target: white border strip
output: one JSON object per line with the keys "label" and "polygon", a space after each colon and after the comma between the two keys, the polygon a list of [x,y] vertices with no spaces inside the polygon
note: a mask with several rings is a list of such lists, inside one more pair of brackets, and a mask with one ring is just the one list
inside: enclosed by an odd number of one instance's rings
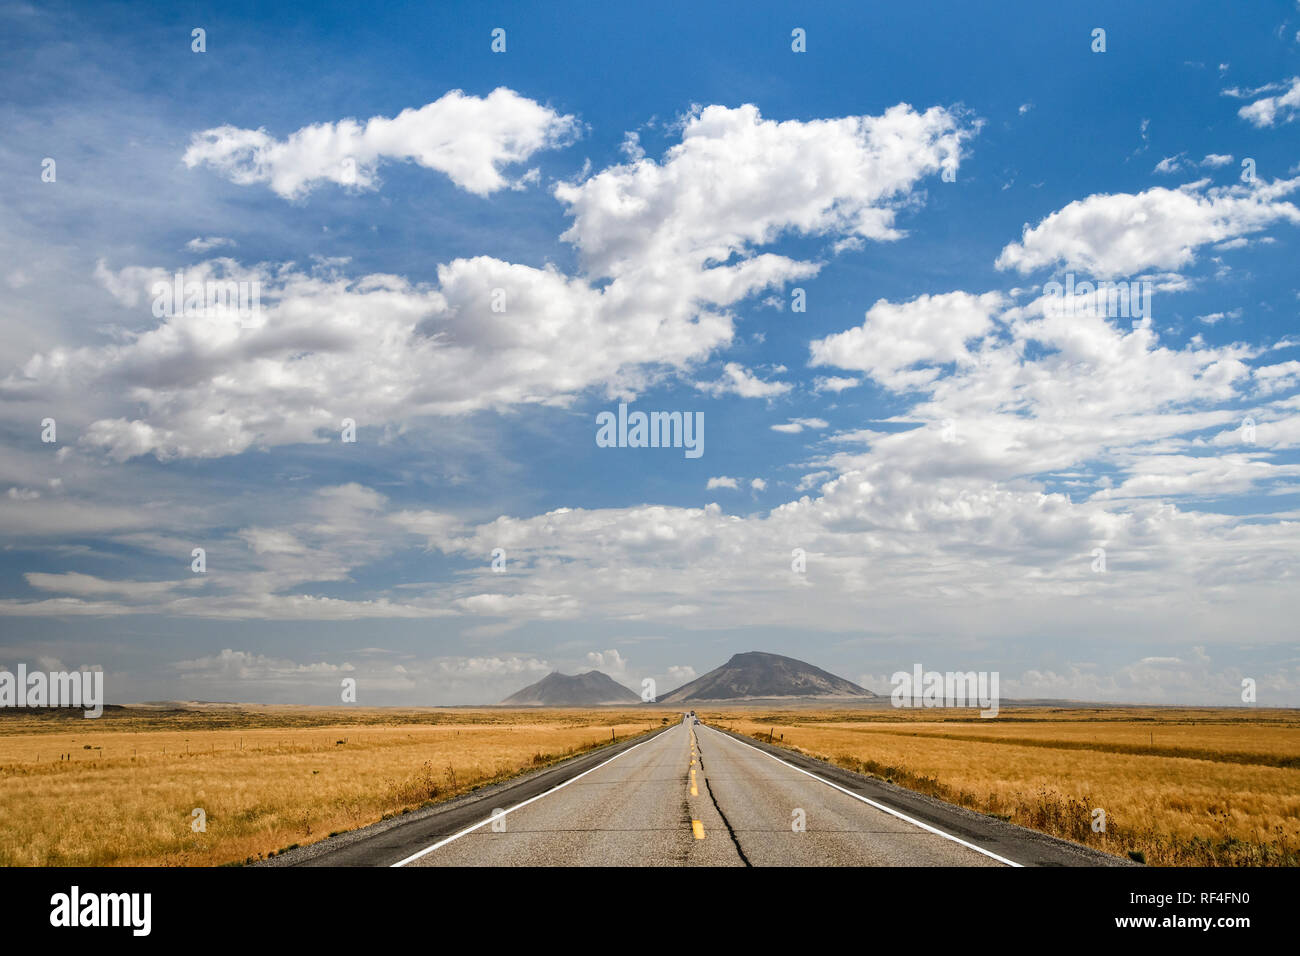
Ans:
{"label": "white border strip", "polygon": [[1022,867],[1022,865],[902,813],[894,809],[865,797],[808,771],[787,762],[764,750],[710,727],[709,729],[731,741],[741,744],[789,768],[814,779],[845,794],[891,815],[939,836],[959,844],[1011,867]]}
{"label": "white border strip", "polygon": [[600,769],[615,760],[657,738],[659,734],[624,750],[599,764],[542,793],[492,816],[407,857],[389,866],[392,867],[402,867],[486,825],[491,822],[554,793],[587,775]]}

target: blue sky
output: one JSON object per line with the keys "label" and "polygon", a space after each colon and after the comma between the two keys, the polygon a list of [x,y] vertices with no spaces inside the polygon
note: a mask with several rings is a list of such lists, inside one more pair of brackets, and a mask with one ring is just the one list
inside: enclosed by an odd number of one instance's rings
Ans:
{"label": "blue sky", "polygon": [[[1300,705],[1296,579],[1299,427],[1300,7],[1280,0],[1227,11],[1222,4],[900,5],[665,4],[652,15],[604,5],[343,5],[0,5],[0,290],[0,442],[0,662],[105,668],[111,701],[177,698],[332,703],[352,676],[363,704],[490,703],[545,674],[598,667],[635,688],[649,676],[663,692],[746,649],[792,654],[884,692],[894,670],[999,670],[1003,695],[1172,703],[1239,704],[1243,677],[1257,681],[1260,704]],[[704,415],[705,452],[596,446],[596,415],[618,407]],[[258,283],[261,310],[246,324],[224,311],[154,315],[153,284],[180,271],[187,280]],[[1149,288],[1150,317],[1136,322],[1083,295],[1058,315],[1045,289],[1068,278]],[[340,441],[344,418],[357,422],[357,442]]]}

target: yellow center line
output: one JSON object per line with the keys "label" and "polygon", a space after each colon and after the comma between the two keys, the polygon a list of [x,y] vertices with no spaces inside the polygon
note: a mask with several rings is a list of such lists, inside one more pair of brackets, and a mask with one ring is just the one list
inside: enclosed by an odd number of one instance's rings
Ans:
{"label": "yellow center line", "polygon": [[692,796],[698,796],[698,789],[695,776],[696,772],[693,768],[690,773],[690,782],[691,780],[690,792]]}
{"label": "yellow center line", "polygon": [[692,820],[692,831],[695,839],[700,840],[705,839],[705,833],[701,821],[697,820]]}

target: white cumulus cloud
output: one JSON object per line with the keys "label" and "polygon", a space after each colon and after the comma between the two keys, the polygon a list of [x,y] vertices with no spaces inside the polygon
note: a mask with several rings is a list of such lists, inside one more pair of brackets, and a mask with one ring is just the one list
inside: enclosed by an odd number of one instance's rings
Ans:
{"label": "white cumulus cloud", "polygon": [[997,268],[1025,273],[1057,264],[1100,277],[1134,275],[1150,269],[1177,270],[1193,261],[1198,247],[1259,231],[1279,221],[1300,223],[1300,209],[1280,198],[1300,187],[1300,178],[1264,184],[1209,188],[1202,181],[1177,189],[1158,187],[1136,194],[1097,194],[1072,202],[1031,227],[1026,224],[1021,242],[1005,245],[996,262]]}
{"label": "white cumulus cloud", "polygon": [[525,160],[540,150],[563,144],[576,133],[576,121],[501,86],[482,99],[454,90],[417,109],[406,109],[393,118],[375,116],[363,123],[352,119],[303,127],[281,141],[262,129],[243,129],[227,125],[196,133],[182,159],[188,167],[210,165],[241,186],[264,182],[283,198],[299,198],[323,181],[365,189],[375,188],[381,161],[408,161],[444,173],[459,187],[482,197],[510,185],[501,172],[504,167]]}

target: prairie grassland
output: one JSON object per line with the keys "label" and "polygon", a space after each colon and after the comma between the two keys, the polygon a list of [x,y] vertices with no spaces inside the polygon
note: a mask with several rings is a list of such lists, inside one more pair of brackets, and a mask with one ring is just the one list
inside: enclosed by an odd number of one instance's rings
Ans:
{"label": "prairie grassland", "polygon": [[[665,713],[646,710],[376,710],[270,707],[235,711],[109,711],[97,720],[49,713],[8,713],[0,721],[0,865],[208,865],[248,861],[452,797],[470,790],[660,726]],[[195,808],[206,813],[206,832],[193,831]]]}
{"label": "prairie grassland", "polygon": [[[950,711],[937,720],[934,711],[715,713],[705,718],[733,731],[773,742],[1012,822],[1120,855],[1134,855],[1152,865],[1300,865],[1300,712],[1144,708],[1102,709],[1020,708],[1004,710],[997,719],[981,719],[976,711]],[[1105,832],[1093,832],[1094,809],[1105,810]]]}

